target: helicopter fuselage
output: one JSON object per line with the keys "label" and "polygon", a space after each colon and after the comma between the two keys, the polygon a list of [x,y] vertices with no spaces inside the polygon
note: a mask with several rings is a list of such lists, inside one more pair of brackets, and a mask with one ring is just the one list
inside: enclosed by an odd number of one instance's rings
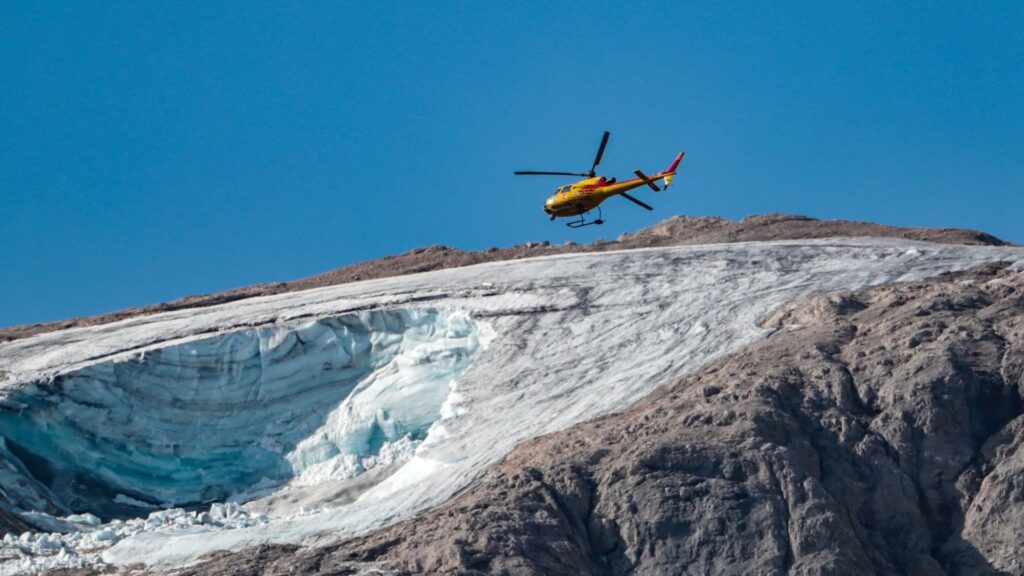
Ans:
{"label": "helicopter fuselage", "polygon": [[[558,188],[555,193],[548,198],[544,205],[544,210],[550,217],[569,217],[581,215],[596,207],[609,197],[646,185],[644,179],[636,178],[620,182],[602,177],[593,177]],[[668,185],[674,172],[665,172],[653,175],[649,179],[654,182],[664,179]]]}
{"label": "helicopter fuselage", "polygon": [[[609,197],[617,195],[649,211],[655,209],[627,192],[644,185],[659,193],[662,189],[656,182],[663,180],[665,189],[669,186],[684,153],[680,152],[666,170],[647,176],[638,169],[633,171],[637,178],[621,182],[596,175],[595,169],[600,164],[611,132],[605,131],[590,169],[586,172],[542,171],[515,171],[514,175],[547,176],[585,176],[586,179],[558,188],[546,201],[543,208],[552,220],[561,217],[579,217],[565,224],[571,228],[578,228],[594,224],[599,225],[604,223],[599,205]],[[597,214],[588,219],[586,215],[596,207]]]}

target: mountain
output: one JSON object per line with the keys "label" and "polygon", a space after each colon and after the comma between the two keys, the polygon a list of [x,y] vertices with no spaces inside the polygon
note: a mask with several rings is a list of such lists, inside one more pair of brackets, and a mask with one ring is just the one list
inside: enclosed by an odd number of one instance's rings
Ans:
{"label": "mountain", "polygon": [[[488,573],[781,573],[1019,573],[1020,467],[1023,250],[979,233],[898,229],[773,216],[735,222],[678,219],[597,247],[535,245],[476,254],[434,249],[358,266],[378,279],[345,283],[352,268],[280,287],[275,294],[219,297],[157,313],[137,311],[57,330],[21,330],[0,347],[1,506],[8,531],[37,530],[0,541],[0,567],[13,573],[52,569],[117,570],[143,561],[146,570],[201,574]],[[737,243],[680,246],[695,238]],[[417,265],[433,271],[396,277]]]}

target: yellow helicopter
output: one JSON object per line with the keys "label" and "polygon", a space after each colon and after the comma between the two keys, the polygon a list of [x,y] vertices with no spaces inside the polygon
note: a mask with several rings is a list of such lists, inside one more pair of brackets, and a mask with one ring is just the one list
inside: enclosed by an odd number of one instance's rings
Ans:
{"label": "yellow helicopter", "polygon": [[[580,217],[566,224],[571,228],[603,224],[600,205],[603,201],[612,196],[618,195],[648,210],[654,210],[651,206],[628,194],[627,191],[646,185],[656,192],[663,190],[656,184],[660,180],[664,180],[664,189],[668,188],[685,153],[681,151],[666,170],[648,176],[639,170],[634,170],[635,178],[620,182],[615,179],[596,176],[595,169],[600,163],[610,135],[609,131],[605,131],[591,169],[585,173],[534,171],[515,171],[516,175],[586,176],[585,180],[558,188],[545,202],[544,210],[552,220],[559,217]],[[594,209],[598,210],[596,218],[587,221],[587,215]]]}

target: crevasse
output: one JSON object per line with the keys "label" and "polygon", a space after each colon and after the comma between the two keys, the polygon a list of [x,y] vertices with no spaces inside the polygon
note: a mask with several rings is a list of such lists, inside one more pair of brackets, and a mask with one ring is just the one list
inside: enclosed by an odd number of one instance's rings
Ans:
{"label": "crevasse", "polygon": [[7,472],[3,488],[16,506],[55,513],[91,512],[105,519],[149,513],[154,507],[189,506],[264,493],[291,481],[304,485],[357,475],[390,445],[416,446],[440,413],[452,380],[467,367],[480,345],[475,324],[466,314],[426,309],[370,311],[292,324],[248,328],[141,353],[124,360],[100,363],[23,388],[7,399],[0,414],[4,445],[0,450]]}

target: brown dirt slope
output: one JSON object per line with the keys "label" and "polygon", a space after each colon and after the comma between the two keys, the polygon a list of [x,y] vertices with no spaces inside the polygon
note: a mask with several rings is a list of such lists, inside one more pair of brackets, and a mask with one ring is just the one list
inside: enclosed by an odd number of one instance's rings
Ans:
{"label": "brown dirt slope", "polygon": [[135,316],[171,310],[214,305],[241,299],[364,280],[388,277],[495,261],[564,253],[602,251],[659,246],[704,244],[764,240],[803,239],[850,236],[894,237],[953,244],[1006,245],[1004,241],[985,233],[960,229],[905,228],[859,222],[818,220],[800,216],[771,214],[749,217],[737,222],[716,217],[694,218],[679,216],[609,242],[601,241],[586,245],[575,244],[551,245],[546,242],[535,242],[503,249],[493,248],[478,252],[469,252],[443,246],[421,248],[396,256],[358,263],[306,278],[288,282],[255,285],[207,295],[189,296],[166,303],[122,310],[117,312],[53,322],[22,325],[0,329],[0,343],[65,328],[107,323]]}
{"label": "brown dirt slope", "polygon": [[358,564],[368,563],[388,574],[792,574],[796,575],[909,574],[919,575],[1024,574],[1024,274],[993,265],[925,282],[877,287],[860,293],[822,297],[778,311],[769,322],[776,334],[663,388],[630,409],[523,444],[480,481],[444,505],[395,526],[338,545],[306,549],[273,546],[212,556],[181,575],[354,574]]}

